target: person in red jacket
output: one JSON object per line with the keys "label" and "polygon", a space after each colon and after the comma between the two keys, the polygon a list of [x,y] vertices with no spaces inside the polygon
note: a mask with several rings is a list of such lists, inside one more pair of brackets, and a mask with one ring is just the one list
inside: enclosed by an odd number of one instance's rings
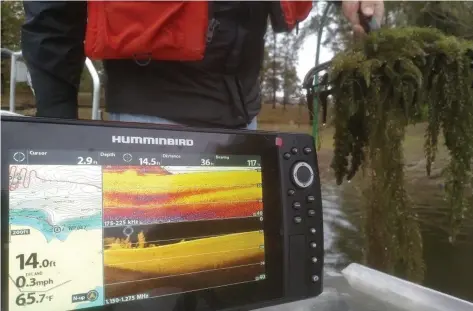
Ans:
{"label": "person in red jacket", "polygon": [[[21,40],[23,55],[29,69],[36,98],[37,117],[78,118],[78,105],[77,98],[80,78],[86,56],[103,60],[106,77],[105,84],[106,109],[111,120],[176,124],[195,126],[255,129],[257,116],[261,108],[260,85],[258,81],[264,53],[264,38],[269,18],[275,32],[290,31],[310,14],[311,2],[303,1],[252,1],[166,2],[52,1],[24,1],[26,18],[22,27]],[[342,8],[355,33],[363,34],[360,18],[373,17],[380,24],[384,13],[383,1],[341,1]],[[145,48],[149,55],[142,55],[140,48]]]}

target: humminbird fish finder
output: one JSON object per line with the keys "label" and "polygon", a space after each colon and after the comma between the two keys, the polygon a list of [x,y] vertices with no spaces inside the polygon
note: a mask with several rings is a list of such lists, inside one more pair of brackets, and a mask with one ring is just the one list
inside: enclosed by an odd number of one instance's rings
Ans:
{"label": "humminbird fish finder", "polygon": [[126,310],[247,310],[318,296],[322,288],[323,243],[321,199],[317,160],[313,139],[310,135],[228,130],[209,130],[122,123],[72,121],[16,117],[2,117],[1,128],[1,209],[2,311]]}

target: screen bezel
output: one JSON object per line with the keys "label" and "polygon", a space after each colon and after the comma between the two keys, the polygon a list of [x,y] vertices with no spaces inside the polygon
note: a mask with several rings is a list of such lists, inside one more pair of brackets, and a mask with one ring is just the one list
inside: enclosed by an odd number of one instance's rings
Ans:
{"label": "screen bezel", "polygon": [[[187,148],[191,153],[206,153],[242,155],[259,155],[261,159],[263,186],[263,204],[265,245],[266,279],[258,282],[207,289],[148,299],[156,302],[151,309],[155,309],[162,305],[171,305],[173,300],[205,301],[211,309],[226,309],[262,303],[273,300],[281,300],[284,296],[284,279],[283,275],[284,241],[282,220],[281,179],[279,167],[279,155],[275,134],[244,131],[214,130],[191,130],[184,128],[172,128],[164,126],[135,124],[125,124],[113,122],[92,122],[32,119],[9,121],[5,122],[2,117],[2,156],[1,163],[3,172],[1,193],[2,213],[2,241],[8,241],[8,186],[8,180],[9,150],[20,149],[78,150],[111,151],[120,152],[133,150],[137,152],[162,152],[185,152]],[[193,147],[119,144],[112,143],[112,135],[170,137],[182,137],[194,139]],[[2,309],[8,310],[8,290],[8,244],[2,246]],[[122,306],[133,310],[138,306],[137,301],[91,308],[82,310],[113,310],[115,306]],[[21,135],[13,135],[21,131]],[[149,309],[145,307],[139,310]]]}

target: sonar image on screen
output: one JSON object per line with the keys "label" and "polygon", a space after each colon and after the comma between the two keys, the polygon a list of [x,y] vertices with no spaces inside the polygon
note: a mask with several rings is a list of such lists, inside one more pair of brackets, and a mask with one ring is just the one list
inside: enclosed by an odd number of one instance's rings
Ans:
{"label": "sonar image on screen", "polygon": [[261,221],[262,209],[261,173],[257,170],[234,167],[148,167],[112,166],[103,168],[104,266],[105,299],[143,293],[153,296],[251,281],[264,273],[264,238]]}
{"label": "sonar image on screen", "polygon": [[[206,289],[265,280],[265,248],[263,218],[263,194],[260,158],[256,156],[206,156],[189,154],[176,156],[83,151],[49,150],[45,151],[11,151],[13,164],[9,166],[8,227],[8,310],[45,311],[75,310]],[[42,155],[37,157],[19,157],[24,153]],[[23,159],[21,164],[13,163],[18,159]]]}

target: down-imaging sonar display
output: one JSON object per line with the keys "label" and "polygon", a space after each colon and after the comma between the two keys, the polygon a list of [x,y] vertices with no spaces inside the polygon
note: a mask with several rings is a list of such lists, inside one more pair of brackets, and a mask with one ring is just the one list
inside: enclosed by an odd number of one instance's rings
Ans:
{"label": "down-imaging sonar display", "polygon": [[250,282],[265,280],[265,261],[261,164],[259,156],[179,154],[142,154],[56,150],[38,151],[12,151],[9,169],[9,310],[65,310],[80,309]]}

